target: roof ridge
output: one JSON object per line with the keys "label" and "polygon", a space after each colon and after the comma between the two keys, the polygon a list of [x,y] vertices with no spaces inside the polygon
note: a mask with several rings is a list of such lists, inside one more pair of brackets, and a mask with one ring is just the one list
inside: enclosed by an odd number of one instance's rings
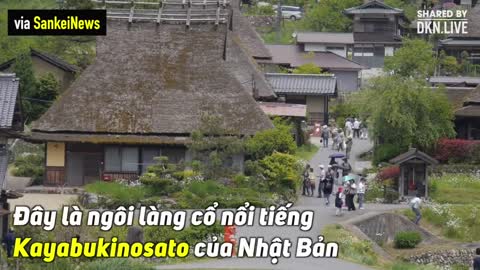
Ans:
{"label": "roof ridge", "polygon": [[336,78],[334,74],[303,74],[285,73],[265,73],[266,75],[279,76],[302,76],[319,77],[323,77]]}

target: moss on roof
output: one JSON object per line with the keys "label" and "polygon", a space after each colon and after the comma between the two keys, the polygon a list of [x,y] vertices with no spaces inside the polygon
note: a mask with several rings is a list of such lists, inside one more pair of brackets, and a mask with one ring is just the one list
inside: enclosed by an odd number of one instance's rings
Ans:
{"label": "moss on roof", "polygon": [[222,58],[226,26],[198,25],[187,31],[182,25],[156,25],[152,23],[135,23],[130,26],[125,22],[109,22],[107,36],[97,38],[97,58],[39,120],[33,123],[32,128],[33,132],[47,132],[133,134],[188,134],[199,127],[201,113],[221,114],[226,128],[240,134],[248,135],[273,126],[270,121],[230,71]]}

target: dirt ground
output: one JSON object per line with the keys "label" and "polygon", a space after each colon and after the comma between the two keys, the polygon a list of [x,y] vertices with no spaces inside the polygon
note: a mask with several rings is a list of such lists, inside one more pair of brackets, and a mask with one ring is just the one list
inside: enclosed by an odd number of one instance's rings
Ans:
{"label": "dirt ground", "polygon": [[52,210],[56,210],[61,209],[63,205],[71,204],[77,197],[77,195],[65,194],[45,194],[25,193],[23,197],[17,199],[13,199],[9,200],[10,206],[11,211],[14,211],[14,207],[17,205],[24,205],[32,207],[36,205],[41,205],[45,209]]}

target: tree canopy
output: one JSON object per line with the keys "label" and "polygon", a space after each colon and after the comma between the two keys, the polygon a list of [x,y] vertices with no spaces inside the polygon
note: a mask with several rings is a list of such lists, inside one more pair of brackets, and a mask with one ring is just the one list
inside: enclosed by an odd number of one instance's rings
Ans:
{"label": "tree canopy", "polygon": [[293,74],[322,74],[323,72],[323,70],[319,67],[313,63],[306,63],[308,64],[304,64],[298,67],[293,70]]}
{"label": "tree canopy", "polygon": [[309,29],[310,31],[333,32],[346,32],[351,30],[352,23],[351,19],[344,15],[343,11],[347,8],[353,7],[361,4],[363,2],[360,0],[323,0],[316,4],[307,12],[303,22],[305,29]]}
{"label": "tree canopy", "polygon": [[430,75],[432,75],[435,68],[436,60],[433,53],[433,48],[431,44],[421,39],[405,39],[401,48],[395,51],[394,56],[386,57],[384,68],[387,71],[403,77],[413,77],[425,79]]}
{"label": "tree canopy", "polygon": [[371,133],[377,142],[384,144],[388,144],[397,145],[405,148],[410,146],[422,149],[430,149],[440,138],[449,137],[453,137],[455,133],[453,126],[453,111],[443,89],[431,89],[423,80],[410,78],[404,78],[397,76],[387,76],[377,78],[372,81],[369,89],[361,92],[354,96],[351,102],[355,102],[364,117],[369,116],[372,125],[369,126]]}

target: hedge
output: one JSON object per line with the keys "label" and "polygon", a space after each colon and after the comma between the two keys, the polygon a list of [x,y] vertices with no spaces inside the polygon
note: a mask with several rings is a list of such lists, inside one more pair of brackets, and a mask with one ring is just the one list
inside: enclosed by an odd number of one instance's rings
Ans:
{"label": "hedge", "polygon": [[436,159],[442,163],[461,163],[465,162],[469,163],[480,162],[478,157],[479,147],[476,145],[480,145],[480,141],[476,141],[459,139],[440,139],[437,144],[433,155]]}
{"label": "hedge", "polygon": [[408,248],[415,248],[422,240],[422,238],[419,232],[415,231],[400,231],[402,232],[398,232],[395,236],[394,241],[395,248],[399,248],[401,249]]}

